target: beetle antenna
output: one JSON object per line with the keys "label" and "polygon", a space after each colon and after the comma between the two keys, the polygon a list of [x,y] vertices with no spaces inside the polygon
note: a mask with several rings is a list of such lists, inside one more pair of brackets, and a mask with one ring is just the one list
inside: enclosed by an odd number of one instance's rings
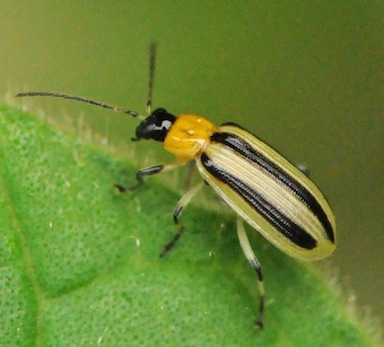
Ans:
{"label": "beetle antenna", "polygon": [[136,118],[143,120],[145,118],[137,112],[131,110],[115,106],[112,106],[101,102],[86,98],[82,97],[59,93],[53,92],[21,92],[16,95],[16,97],[37,96],[47,96],[60,98],[69,99],[90,104],[100,107],[104,108],[109,109],[115,112],[120,112],[128,114]]}
{"label": "beetle antenna", "polygon": [[150,46],[150,70],[149,68],[150,74],[149,79],[148,94],[146,106],[147,110],[148,115],[149,114],[151,113],[152,103],[152,99],[154,80],[155,69],[156,53],[156,43],[152,42]]}

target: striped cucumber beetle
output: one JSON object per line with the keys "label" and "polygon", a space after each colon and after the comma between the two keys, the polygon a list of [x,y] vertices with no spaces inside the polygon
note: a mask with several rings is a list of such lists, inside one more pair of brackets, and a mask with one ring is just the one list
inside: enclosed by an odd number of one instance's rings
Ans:
{"label": "striped cucumber beetle", "polygon": [[[182,114],[174,116],[161,107],[151,112],[155,64],[155,45],[152,43],[150,51],[150,73],[147,106],[148,117],[144,117],[135,111],[113,106],[89,99],[65,94],[48,92],[21,92],[16,97],[33,96],[49,96],[70,99],[125,113],[141,121],[132,142],[145,139],[163,142],[165,150],[175,155],[178,163],[163,165],[157,165],[142,169],[137,172],[137,184],[130,187],[115,185],[119,192],[131,191],[142,185],[145,177],[173,169],[195,159],[197,168],[203,179],[237,214],[237,233],[243,253],[257,274],[259,295],[259,309],[256,326],[262,329],[265,301],[265,293],[261,266],[253,251],[244,228],[243,220],[258,231],[275,246],[290,256],[302,260],[318,260],[328,256],[335,250],[335,218],[324,196],[312,181],[302,172],[272,148],[252,134],[234,123],[226,123],[218,127],[203,117],[193,114]],[[160,257],[166,256],[183,234],[185,229],[179,220],[184,209],[192,198],[203,186],[203,182],[187,190],[177,204],[172,216],[178,231],[171,241],[165,245]]]}

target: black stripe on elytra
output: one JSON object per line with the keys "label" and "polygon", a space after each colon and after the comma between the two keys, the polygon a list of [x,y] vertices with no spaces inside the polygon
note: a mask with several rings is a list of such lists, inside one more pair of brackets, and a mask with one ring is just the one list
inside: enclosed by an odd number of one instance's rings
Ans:
{"label": "black stripe on elytra", "polygon": [[[211,141],[220,143],[230,148],[251,162],[256,164],[259,167],[277,180],[281,184],[286,186],[290,190],[311,210],[321,223],[330,241],[334,243],[334,232],[326,214],[314,196],[303,186],[300,183],[281,168],[263,155],[241,138],[231,133],[214,133],[211,137]],[[232,123],[230,125],[241,128],[240,127]]]}
{"label": "black stripe on elytra", "polygon": [[317,242],[313,237],[297,224],[289,218],[263,197],[243,182],[218,166],[210,159],[206,153],[201,154],[201,162],[207,171],[216,178],[226,184],[238,194],[254,209],[270,223],[274,227],[281,233],[295,244],[305,249],[312,249],[316,247]]}

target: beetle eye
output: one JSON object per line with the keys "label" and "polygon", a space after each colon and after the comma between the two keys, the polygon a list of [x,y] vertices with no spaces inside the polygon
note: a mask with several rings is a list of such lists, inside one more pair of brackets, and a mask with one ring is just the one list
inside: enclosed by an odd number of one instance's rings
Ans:
{"label": "beetle eye", "polygon": [[160,108],[153,111],[136,129],[136,136],[133,140],[137,141],[141,139],[151,139],[157,141],[163,142],[169,130],[177,118],[173,115],[168,113],[165,109]]}

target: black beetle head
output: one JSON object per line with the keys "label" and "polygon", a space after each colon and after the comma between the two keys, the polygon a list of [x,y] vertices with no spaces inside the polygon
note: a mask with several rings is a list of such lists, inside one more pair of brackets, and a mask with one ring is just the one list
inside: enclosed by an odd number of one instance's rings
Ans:
{"label": "black beetle head", "polygon": [[136,129],[136,138],[131,139],[134,141],[137,141],[141,139],[151,139],[157,141],[163,142],[170,128],[177,118],[174,115],[170,114],[164,109],[158,108],[151,113],[146,119],[142,121]]}

